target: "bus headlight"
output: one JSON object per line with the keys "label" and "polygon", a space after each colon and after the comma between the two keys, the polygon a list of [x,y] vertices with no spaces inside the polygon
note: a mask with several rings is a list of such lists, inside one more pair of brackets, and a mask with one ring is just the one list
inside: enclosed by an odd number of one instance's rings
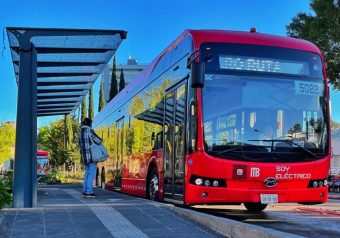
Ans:
{"label": "bus headlight", "polygon": [[202,178],[199,178],[195,179],[195,184],[198,185],[202,185],[203,183],[203,179]]}
{"label": "bus headlight", "polygon": [[319,179],[317,180],[310,180],[308,186],[308,188],[311,188],[324,187],[328,185],[328,183],[327,179]]}
{"label": "bus headlight", "polygon": [[204,177],[195,175],[191,175],[189,182],[191,184],[199,186],[214,187],[227,187],[227,181],[224,179],[212,178],[208,177]]}

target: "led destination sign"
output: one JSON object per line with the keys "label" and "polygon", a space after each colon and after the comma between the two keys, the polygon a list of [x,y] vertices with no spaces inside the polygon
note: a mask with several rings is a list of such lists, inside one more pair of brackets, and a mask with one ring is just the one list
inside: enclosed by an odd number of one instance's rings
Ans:
{"label": "led destination sign", "polygon": [[268,72],[273,73],[279,73],[299,75],[309,75],[308,67],[308,63],[299,61],[291,61],[279,59],[273,59],[254,57],[241,56],[223,55],[219,55],[219,61],[220,69],[234,70],[247,71]]}

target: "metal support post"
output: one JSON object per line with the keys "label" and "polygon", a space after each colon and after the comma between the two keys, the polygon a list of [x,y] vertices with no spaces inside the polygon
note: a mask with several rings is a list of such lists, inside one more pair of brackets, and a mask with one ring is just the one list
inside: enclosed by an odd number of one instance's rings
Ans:
{"label": "metal support post", "polygon": [[17,115],[16,126],[16,139],[15,162],[14,174],[13,195],[13,208],[31,207],[36,206],[37,195],[36,194],[36,180],[37,136],[37,118],[36,106],[37,100],[37,76],[36,67],[37,57],[34,45],[29,43],[29,47],[23,47],[20,53],[20,62],[18,90]]}

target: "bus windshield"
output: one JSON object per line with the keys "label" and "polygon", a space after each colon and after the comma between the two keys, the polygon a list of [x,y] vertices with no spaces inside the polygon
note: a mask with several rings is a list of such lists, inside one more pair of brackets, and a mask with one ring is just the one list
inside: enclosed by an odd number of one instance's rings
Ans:
{"label": "bus windshield", "polygon": [[322,71],[321,57],[314,53],[275,47],[233,44],[213,44],[203,44],[201,48],[201,55],[206,64],[205,75],[205,85],[202,91],[205,152],[217,157],[245,161],[282,162],[296,162],[319,159],[326,155],[328,151],[328,123],[324,81]]}

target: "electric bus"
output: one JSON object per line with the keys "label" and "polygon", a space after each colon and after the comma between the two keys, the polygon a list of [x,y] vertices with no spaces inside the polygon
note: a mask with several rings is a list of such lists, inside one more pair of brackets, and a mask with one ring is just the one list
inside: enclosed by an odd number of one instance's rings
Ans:
{"label": "electric bus", "polygon": [[146,197],[153,200],[166,201],[186,205],[209,204],[243,204],[250,211],[262,211],[268,204],[294,202],[305,204],[326,203],[328,194],[327,181],[330,164],[330,133],[329,94],[324,59],[320,50],[313,44],[304,40],[258,33],[254,30],[249,32],[214,30],[186,30],[157,57],[95,117],[94,126],[97,133],[103,137],[104,143],[111,157],[103,163],[98,164],[97,183],[103,188],[119,190],[125,193]]}

